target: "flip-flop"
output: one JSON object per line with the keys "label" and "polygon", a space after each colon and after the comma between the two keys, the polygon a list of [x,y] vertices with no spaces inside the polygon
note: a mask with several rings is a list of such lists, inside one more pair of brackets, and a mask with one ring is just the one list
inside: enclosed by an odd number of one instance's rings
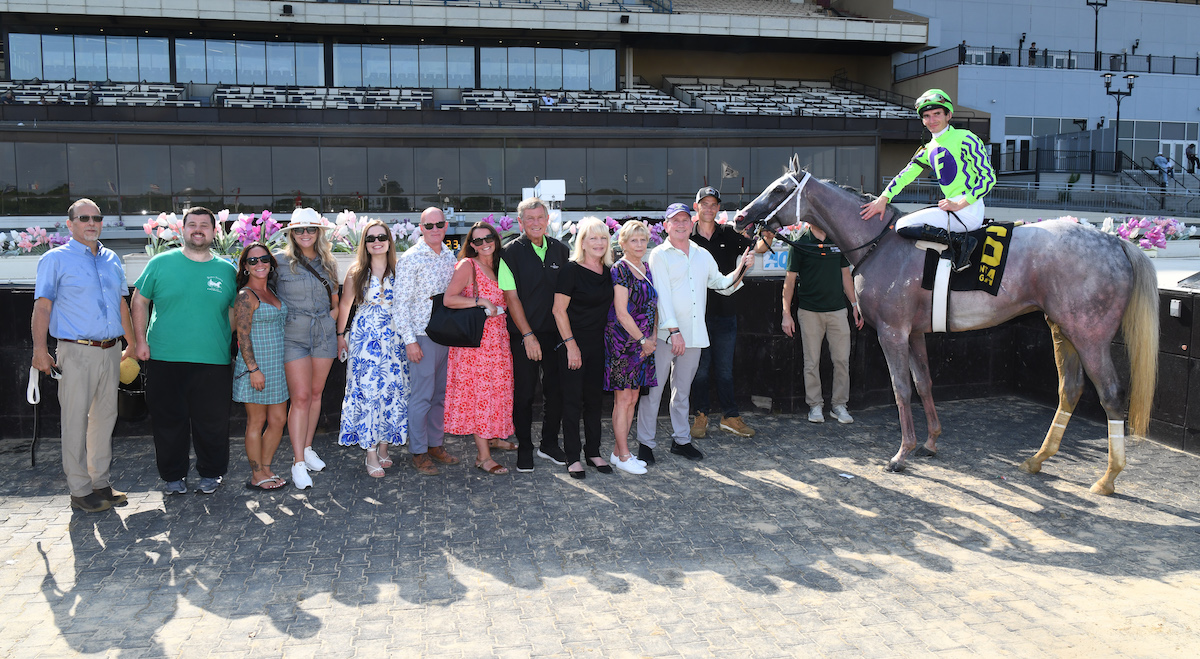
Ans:
{"label": "flip-flop", "polygon": [[[286,484],[282,479],[277,476],[269,478],[266,478],[254,483],[248,481],[244,484],[246,489],[265,491],[280,489]],[[278,483],[273,487],[263,487],[267,483]]]}

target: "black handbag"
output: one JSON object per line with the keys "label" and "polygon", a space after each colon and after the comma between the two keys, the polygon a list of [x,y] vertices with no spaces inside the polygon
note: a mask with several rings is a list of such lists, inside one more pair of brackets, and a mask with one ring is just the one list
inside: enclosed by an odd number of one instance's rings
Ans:
{"label": "black handbag", "polygon": [[[426,335],[433,341],[444,346],[478,348],[482,340],[487,314],[486,309],[479,307],[460,309],[447,308],[443,302],[443,294],[431,296],[432,310],[429,322],[425,330]],[[472,263],[474,291],[478,298],[478,284]]]}

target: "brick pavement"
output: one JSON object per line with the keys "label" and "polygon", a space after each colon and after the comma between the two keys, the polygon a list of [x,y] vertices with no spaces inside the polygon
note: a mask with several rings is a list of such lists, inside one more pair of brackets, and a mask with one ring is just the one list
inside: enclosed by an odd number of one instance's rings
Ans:
{"label": "brick pavement", "polygon": [[[241,488],[245,460],[234,441],[234,470],[216,495],[161,496],[148,439],[117,439],[113,472],[118,486],[131,492],[128,506],[94,516],[70,511],[54,441],[44,443],[36,471],[28,467],[27,441],[0,444],[0,648],[0,656],[27,657],[90,654],[126,657],[561,656],[665,657],[916,656],[1193,656],[1200,642],[1200,459],[1147,442],[1131,443],[1116,497],[1099,498],[1086,490],[1104,469],[1104,426],[1075,418],[1059,454],[1035,477],[1015,469],[1037,447],[1054,411],[1015,397],[943,403],[944,434],[938,458],[915,461],[905,475],[882,471],[899,435],[894,407],[854,411],[858,423],[811,425],[799,416],[747,416],[760,433],[749,441],[718,432],[699,442],[709,457],[695,464],[664,452],[648,476],[595,474],[576,482],[541,460],[535,473],[491,477],[464,464],[424,478],[402,462],[381,480],[367,478],[359,449],[338,449],[327,434],[318,440],[329,467],[309,491],[251,492]],[[460,456],[468,453],[468,441],[455,437],[447,445]],[[515,455],[499,453],[501,461],[513,467]],[[286,474],[285,448],[276,464]]]}

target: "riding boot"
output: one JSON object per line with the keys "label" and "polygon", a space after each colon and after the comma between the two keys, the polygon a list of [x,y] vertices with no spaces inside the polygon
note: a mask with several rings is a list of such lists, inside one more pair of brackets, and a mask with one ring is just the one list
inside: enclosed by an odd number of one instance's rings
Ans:
{"label": "riding boot", "polygon": [[961,271],[967,269],[970,265],[970,256],[977,243],[976,239],[965,233],[951,233],[946,229],[925,224],[918,226],[907,226],[896,230],[897,234],[903,237],[916,240],[922,240],[947,245],[950,249],[953,257],[952,264],[955,271]]}
{"label": "riding boot", "polygon": [[971,264],[970,257],[976,246],[978,241],[973,237],[966,233],[955,233],[951,234],[952,248],[955,256],[953,266],[955,271],[960,272],[969,268]]}

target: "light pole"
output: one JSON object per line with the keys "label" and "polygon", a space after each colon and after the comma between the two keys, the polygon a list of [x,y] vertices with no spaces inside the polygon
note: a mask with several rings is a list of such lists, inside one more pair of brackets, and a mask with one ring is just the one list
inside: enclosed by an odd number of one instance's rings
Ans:
{"label": "light pole", "polygon": [[1121,102],[1124,98],[1131,96],[1134,83],[1137,76],[1133,74],[1128,74],[1123,77],[1127,82],[1127,90],[1114,90],[1111,88],[1113,73],[1102,74],[1107,95],[1115,97],[1117,105],[1117,109],[1114,139],[1114,171],[1120,171],[1119,146],[1120,112]]}
{"label": "light pole", "polygon": [[1098,46],[1098,16],[1100,8],[1107,7],[1109,0],[1086,0],[1086,4],[1094,9],[1095,15],[1094,46],[1095,70],[1100,70],[1101,66],[1101,55]]}

